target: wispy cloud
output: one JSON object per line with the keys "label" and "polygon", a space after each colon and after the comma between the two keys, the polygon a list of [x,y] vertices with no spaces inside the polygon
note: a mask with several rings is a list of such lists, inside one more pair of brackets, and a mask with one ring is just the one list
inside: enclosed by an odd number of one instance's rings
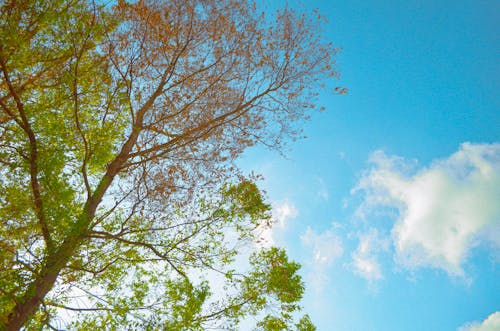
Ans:
{"label": "wispy cloud", "polygon": [[[463,265],[471,248],[482,241],[490,241],[495,247],[500,247],[500,237],[489,235],[500,230],[500,144],[479,144],[463,143],[457,152],[445,159],[433,162],[430,167],[417,169],[415,161],[408,161],[399,157],[387,156],[384,152],[378,151],[372,154],[371,159],[373,166],[362,178],[355,190],[365,192],[365,198],[360,215],[375,211],[379,207],[395,207],[398,211],[398,218],[392,230],[392,237],[397,261],[402,265],[409,268],[428,266],[440,268],[455,276],[464,276]],[[372,267],[376,270],[375,265],[365,264],[367,270]]]}
{"label": "wispy cloud", "polygon": [[257,245],[260,247],[270,247],[276,245],[276,236],[277,232],[281,232],[285,231],[288,225],[288,220],[295,218],[298,214],[298,210],[294,204],[287,199],[273,203],[272,206],[272,213],[273,221],[270,226],[266,225],[262,225],[257,229],[258,235]]}
{"label": "wispy cloud", "polygon": [[331,229],[320,233],[315,232],[312,228],[308,227],[301,237],[301,241],[304,247],[310,251],[311,257],[310,263],[308,265],[310,272],[308,276],[309,280],[314,288],[317,290],[321,290],[325,286],[328,281],[327,271],[333,264],[335,260],[342,256],[344,251],[342,245],[341,239]]}
{"label": "wispy cloud", "polygon": [[382,238],[376,229],[372,228],[366,233],[361,234],[359,237],[359,244],[356,250],[352,254],[352,266],[355,273],[369,281],[375,281],[383,278],[381,267],[379,260],[379,255],[381,252],[388,251],[389,247],[389,240],[386,238]]}
{"label": "wispy cloud", "polygon": [[457,329],[457,331],[496,331],[500,330],[500,311],[498,311],[488,316],[484,321],[480,322],[469,322]]}
{"label": "wispy cloud", "polygon": [[285,228],[287,225],[287,220],[295,218],[298,214],[298,210],[295,205],[287,199],[280,202],[273,203],[273,216],[277,225],[282,228]]}

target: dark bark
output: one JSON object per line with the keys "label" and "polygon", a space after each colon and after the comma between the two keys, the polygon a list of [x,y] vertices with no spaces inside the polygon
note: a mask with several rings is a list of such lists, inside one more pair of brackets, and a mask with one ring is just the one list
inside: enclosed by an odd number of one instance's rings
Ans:
{"label": "dark bark", "polygon": [[5,325],[0,325],[0,330],[6,330],[11,331],[20,329],[38,309],[42,301],[50,290],[52,289],[61,271],[78,250],[82,240],[88,233],[91,222],[95,215],[98,206],[101,202],[104,195],[108,189],[137,138],[138,131],[132,134],[124,145],[119,155],[109,165],[107,171],[91,197],[86,203],[81,216],[74,224],[65,241],[55,250],[48,253],[41,271],[39,275],[27,288],[22,297],[18,300]]}
{"label": "dark bark", "polygon": [[53,287],[61,271],[67,264],[77,251],[82,241],[89,234],[91,222],[95,216],[96,210],[110,185],[128,158],[133,147],[137,140],[140,133],[145,112],[151,107],[154,101],[160,94],[165,83],[163,80],[156,90],[146,103],[141,107],[137,113],[135,124],[130,135],[118,154],[108,166],[106,172],[90,198],[87,201],[80,217],[74,224],[62,244],[55,250],[49,250],[40,274],[27,288],[23,296],[19,298],[12,312],[8,315],[6,324],[0,324],[0,330],[6,330],[10,331],[19,330],[37,310],[47,294]]}

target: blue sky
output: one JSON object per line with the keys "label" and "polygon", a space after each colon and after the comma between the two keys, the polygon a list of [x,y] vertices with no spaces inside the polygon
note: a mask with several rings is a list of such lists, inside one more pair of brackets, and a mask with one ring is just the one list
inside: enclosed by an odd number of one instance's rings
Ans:
{"label": "blue sky", "polygon": [[500,150],[500,35],[497,23],[500,19],[500,2],[491,0],[477,1],[356,1],[315,1],[289,4],[301,11],[316,8],[330,20],[323,28],[327,38],[343,49],[337,58],[341,79],[329,84],[345,86],[349,91],[347,95],[322,94],[321,103],[327,107],[327,112],[315,114],[303,127],[308,138],[291,145],[286,158],[258,147],[246,153],[240,162],[245,170],[264,174],[265,178],[260,184],[273,204],[276,224],[265,236],[272,243],[286,247],[292,257],[303,265],[302,273],[308,289],[303,305],[320,330],[356,331],[425,330],[500,330]]}

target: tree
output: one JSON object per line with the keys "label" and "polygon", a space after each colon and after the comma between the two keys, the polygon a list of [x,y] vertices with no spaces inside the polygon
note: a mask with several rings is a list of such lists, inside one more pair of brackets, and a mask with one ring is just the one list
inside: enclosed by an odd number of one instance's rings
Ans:
{"label": "tree", "polygon": [[[318,35],[318,21],[285,8],[270,19],[257,13],[255,4],[241,0],[120,1],[111,7],[84,0],[13,0],[1,2],[0,72],[0,329],[56,329],[61,313],[74,329],[202,330],[209,325],[229,328],[250,315],[264,317],[257,327],[268,330],[290,327],[303,291],[297,264],[288,260],[284,251],[276,248],[258,250],[251,255],[246,274],[235,271],[232,262],[243,244],[256,239],[256,231],[271,222],[269,207],[253,182],[241,175],[233,161],[247,148],[259,142],[275,149],[300,134],[295,125],[307,117],[315,95],[312,89],[326,76],[336,76],[332,66],[335,49]],[[211,295],[209,275],[223,276],[227,295],[221,299]],[[300,330],[314,329],[307,316],[295,325]]]}

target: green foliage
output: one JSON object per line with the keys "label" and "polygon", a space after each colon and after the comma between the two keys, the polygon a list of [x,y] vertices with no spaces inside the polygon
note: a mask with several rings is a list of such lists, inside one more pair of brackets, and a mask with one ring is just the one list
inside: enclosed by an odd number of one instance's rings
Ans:
{"label": "green foliage", "polygon": [[249,180],[245,180],[237,185],[228,186],[224,194],[225,198],[229,199],[236,206],[240,206],[240,214],[250,215],[256,218],[269,218],[269,214],[270,208],[269,204],[264,203],[263,198],[256,184]]}
{"label": "green foliage", "polygon": [[304,315],[300,320],[295,326],[296,326],[297,331],[314,331],[318,329],[313,325],[313,324],[309,316],[308,315]]}
{"label": "green foliage", "polygon": [[287,311],[292,311],[297,307],[294,305],[288,305],[299,300],[302,296],[304,288],[300,276],[295,273],[299,270],[300,265],[294,262],[289,262],[284,250],[274,247],[268,250],[264,250],[254,254],[250,258],[250,263],[255,268],[245,281],[245,288],[247,292],[246,296],[251,297],[255,297],[262,291],[271,295],[284,304],[283,308]]}

